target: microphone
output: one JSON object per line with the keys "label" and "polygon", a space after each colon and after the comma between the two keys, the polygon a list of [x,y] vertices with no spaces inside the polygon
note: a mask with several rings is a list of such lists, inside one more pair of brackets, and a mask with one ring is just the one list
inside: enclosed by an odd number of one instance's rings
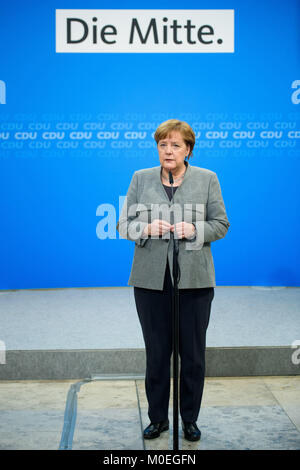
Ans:
{"label": "microphone", "polygon": [[[173,235],[174,247],[176,254],[178,254],[179,250],[179,243],[178,238],[175,237],[176,229],[176,227]],[[174,203],[174,193],[173,184],[174,182],[172,173],[169,169],[169,181],[171,185],[172,191],[172,203]],[[175,223],[174,216],[173,218],[173,222]]]}

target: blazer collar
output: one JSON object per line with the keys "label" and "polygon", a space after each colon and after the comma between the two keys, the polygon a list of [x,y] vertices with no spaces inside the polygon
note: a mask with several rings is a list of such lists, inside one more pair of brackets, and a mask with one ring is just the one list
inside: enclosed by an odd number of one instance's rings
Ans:
{"label": "blazer collar", "polygon": [[[190,175],[191,169],[190,165],[189,165],[188,161],[185,160],[184,163],[186,167],[186,172],[183,181],[180,186],[187,180]],[[161,173],[162,167],[160,166],[158,167],[156,167],[156,172],[157,176],[161,182]]]}
{"label": "blazer collar", "polygon": [[[162,168],[163,167],[159,166],[155,168],[155,182],[161,193],[164,197],[169,203],[169,199],[168,197],[161,181],[161,172]],[[181,184],[178,188],[175,194],[180,190],[180,189],[186,182],[190,176],[191,171],[191,167],[189,163],[185,159],[184,163],[186,167],[186,172],[183,180]]]}

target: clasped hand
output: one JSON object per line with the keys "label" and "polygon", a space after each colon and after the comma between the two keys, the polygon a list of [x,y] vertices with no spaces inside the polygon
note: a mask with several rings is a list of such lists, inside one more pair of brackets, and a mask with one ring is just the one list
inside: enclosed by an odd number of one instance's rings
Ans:
{"label": "clasped hand", "polygon": [[186,238],[188,239],[193,237],[195,233],[195,226],[192,224],[184,221],[176,223],[177,224],[172,225],[166,221],[158,219],[156,219],[151,223],[146,226],[143,232],[143,236],[156,236],[163,235],[169,231],[174,233],[176,229],[178,239]]}

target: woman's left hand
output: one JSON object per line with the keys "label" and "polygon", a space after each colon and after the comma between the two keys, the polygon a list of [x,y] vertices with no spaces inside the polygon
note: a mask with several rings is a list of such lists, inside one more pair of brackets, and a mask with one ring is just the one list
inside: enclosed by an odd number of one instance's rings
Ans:
{"label": "woman's left hand", "polygon": [[171,226],[170,231],[174,233],[176,227],[177,237],[179,239],[185,238],[189,239],[194,237],[195,233],[196,230],[194,225],[183,221]]}

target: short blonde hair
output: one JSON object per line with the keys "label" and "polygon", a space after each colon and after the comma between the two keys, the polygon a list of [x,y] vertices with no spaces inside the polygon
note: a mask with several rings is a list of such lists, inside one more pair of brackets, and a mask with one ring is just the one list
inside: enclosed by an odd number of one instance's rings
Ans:
{"label": "short blonde hair", "polygon": [[190,151],[187,158],[189,158],[193,155],[192,151],[194,147],[195,143],[195,134],[193,130],[189,124],[183,121],[175,119],[170,119],[160,124],[155,133],[154,138],[157,144],[158,144],[160,140],[165,139],[171,132],[175,131],[180,133],[186,145],[190,145]]}

